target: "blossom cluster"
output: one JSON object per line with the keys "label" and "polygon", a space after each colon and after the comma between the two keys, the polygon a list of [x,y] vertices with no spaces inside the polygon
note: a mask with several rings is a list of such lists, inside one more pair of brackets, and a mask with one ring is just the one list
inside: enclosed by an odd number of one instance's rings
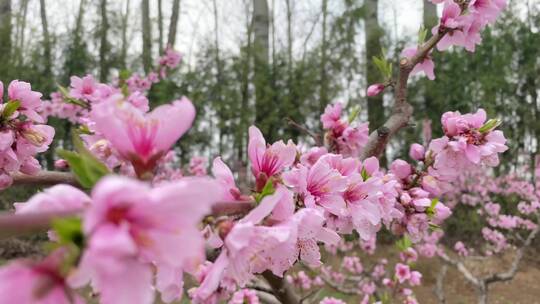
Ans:
{"label": "blossom cluster", "polygon": [[37,173],[42,168],[39,162],[36,158],[36,154],[46,151],[51,143],[55,133],[54,128],[45,124],[45,119],[37,112],[42,104],[41,93],[32,90],[30,84],[23,81],[13,80],[7,88],[7,98],[4,100],[4,85],[0,81],[0,190],[4,189],[10,186],[12,182],[12,174],[18,172],[32,175]]}
{"label": "blossom cluster", "polygon": [[[470,52],[474,52],[476,48],[482,41],[481,34],[488,24],[493,24],[501,13],[507,7],[507,0],[469,0],[465,1],[453,0],[429,0],[434,4],[443,4],[442,15],[438,24],[430,30],[434,36],[440,35],[440,39],[436,41],[436,46],[439,51],[444,51],[453,46],[463,47]],[[421,31],[418,43],[418,46],[411,46],[404,49],[401,53],[401,57],[410,60],[418,56],[422,56],[415,65],[410,72],[411,75],[422,73],[426,75],[428,79],[435,80],[435,65],[431,55],[432,51],[430,50],[425,54],[420,53],[423,46],[424,40],[426,33]],[[367,90],[367,96],[375,96],[381,93],[392,82],[388,81],[384,83],[376,83],[369,86]]]}
{"label": "blossom cluster", "polygon": [[369,130],[368,123],[363,123],[356,126],[351,126],[350,121],[355,119],[354,118],[346,120],[342,118],[343,105],[338,102],[327,106],[324,112],[321,116],[321,120],[323,128],[326,131],[325,140],[332,151],[345,156],[354,156],[358,155],[367,142],[369,135]]}
{"label": "blossom cluster", "polygon": [[88,116],[94,105],[107,102],[111,102],[117,99],[119,95],[124,95],[124,99],[135,107],[144,112],[149,111],[149,102],[145,94],[155,84],[167,78],[167,72],[178,67],[181,61],[181,54],[169,48],[165,50],[163,57],[158,58],[157,65],[157,71],[148,73],[145,77],[138,74],[132,74],[125,78],[118,78],[110,83],[100,83],[91,75],[87,75],[83,77],[73,76],[70,79],[70,87],[51,94],[51,99],[44,102],[40,109],[40,113],[45,117],[57,117],[63,119],[67,119],[73,123],[82,124],[89,124]]}
{"label": "blossom cluster", "polygon": [[[15,261],[0,268],[0,285],[19,292],[2,294],[11,303],[83,303],[78,291],[89,285],[103,304],[151,304],[159,291],[162,301],[169,303],[180,299],[184,294],[184,276],[190,275],[195,283],[187,292],[192,303],[259,303],[258,295],[250,287],[258,274],[283,278],[305,290],[326,284],[342,285],[348,281],[354,282],[354,294],[362,295],[364,304],[394,294],[405,303],[417,303],[411,287],[420,285],[422,274],[412,269],[418,255],[436,255],[440,249],[436,244],[443,234],[435,230],[452,212],[442,198],[460,178],[459,173],[498,164],[498,155],[506,150],[506,141],[495,119],[488,120],[482,108],[475,113],[446,112],[442,115],[443,137],[410,147],[411,162],[395,159],[387,169],[381,168],[376,157],[359,158],[368,142],[368,124],[355,124],[357,113],[342,119],[343,105],[337,103],[328,106],[321,118],[326,144],[304,149],[291,141],[267,143],[261,131],[255,126],[250,126],[247,151],[251,172],[249,190],[236,184],[235,176],[220,156],[212,161],[211,176],[207,176],[206,159],[197,156],[190,161],[187,177],[173,164],[175,157],[173,146],[193,126],[196,110],[192,102],[185,97],[151,109],[145,92],[181,62],[181,55],[169,49],[158,62],[159,70],[144,77],[133,75],[118,79],[112,84],[98,83],[90,76],[72,78],[70,87],[52,95],[52,102],[41,107],[40,94],[32,91],[27,83],[14,82],[8,89],[9,99],[2,106],[0,153],[0,177],[15,172],[33,173],[40,167],[33,155],[47,149],[53,134],[39,113],[66,118],[80,125],[82,141],[76,144],[79,153],[96,166],[85,183],[91,190],[89,194],[69,185],[54,186],[15,206],[18,214],[68,212],[75,216],[56,223],[48,235],[57,247],[43,262]],[[472,50],[478,41],[477,32],[495,19],[505,0],[457,2],[446,0],[433,2],[444,3],[443,17],[435,32],[445,34],[439,45],[462,45]],[[374,253],[377,233],[384,228],[408,241],[419,242],[415,248],[403,244],[398,263],[393,264],[384,259],[370,267],[356,255],[345,256],[338,272],[322,263],[321,243],[331,251],[351,249],[340,235],[358,238],[358,246],[368,253]],[[504,229],[531,229],[536,224],[524,218],[501,214],[493,204],[481,210],[489,217],[484,237],[498,248],[505,244],[499,234]],[[539,203],[520,203],[519,211],[536,213]],[[427,56],[413,71],[423,70],[433,79]],[[212,214],[223,205],[227,209],[241,205],[243,210],[224,214]],[[304,266],[306,272],[285,274],[296,265]],[[81,177],[70,160],[66,160],[80,182]],[[326,298],[321,303],[341,303],[338,299]],[[457,246],[457,250],[466,255],[466,246]],[[369,95],[385,88],[378,85]],[[417,56],[411,51],[405,51],[404,56]]]}

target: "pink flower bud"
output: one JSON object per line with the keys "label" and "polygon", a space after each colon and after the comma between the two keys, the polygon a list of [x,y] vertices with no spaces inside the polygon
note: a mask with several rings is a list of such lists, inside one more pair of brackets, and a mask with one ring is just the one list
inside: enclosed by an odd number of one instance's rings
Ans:
{"label": "pink flower bud", "polygon": [[55,161],[54,166],[55,168],[60,169],[65,169],[69,167],[68,162],[64,159],[59,159]]}
{"label": "pink flower bud", "polygon": [[369,175],[373,175],[375,172],[379,170],[379,162],[377,158],[375,157],[370,157],[366,159],[365,158],[363,165],[363,167]]}
{"label": "pink flower bud", "polygon": [[405,161],[400,159],[396,159],[391,165],[391,170],[398,178],[403,179],[407,177],[412,173],[412,169],[410,165]]}
{"label": "pink flower bud", "polygon": [[452,212],[448,207],[441,203],[437,203],[435,207],[435,215],[434,220],[436,223],[440,223],[450,216],[452,213]]}
{"label": "pink flower bud", "polygon": [[410,146],[409,156],[413,159],[419,161],[423,160],[425,155],[425,148],[421,145],[416,143]]}
{"label": "pink flower bud", "polygon": [[367,96],[371,97],[379,94],[385,89],[385,85],[383,84],[377,83],[379,84],[374,84],[369,86],[367,90]]}

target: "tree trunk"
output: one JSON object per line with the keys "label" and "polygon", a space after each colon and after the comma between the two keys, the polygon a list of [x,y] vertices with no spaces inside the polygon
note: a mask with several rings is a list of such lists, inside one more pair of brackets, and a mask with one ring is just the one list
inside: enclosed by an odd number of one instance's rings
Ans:
{"label": "tree trunk", "polygon": [[254,35],[254,75],[255,97],[255,123],[267,137],[271,142],[274,138],[274,121],[277,117],[276,113],[278,113],[279,105],[271,105],[269,85],[269,28],[270,24],[268,3],[267,0],[253,0],[253,10],[252,23]]}
{"label": "tree trunk", "polygon": [[288,62],[289,68],[288,66],[289,77],[292,77],[293,59],[293,44],[292,23],[292,13],[291,0],[286,0],[287,18],[287,50]]}
{"label": "tree trunk", "polygon": [[[241,107],[239,123],[237,129],[239,133],[235,136],[237,153],[237,161],[235,165],[238,173],[238,182],[240,189],[247,189],[248,179],[247,167],[245,160],[247,141],[247,131],[249,124],[249,119],[250,115],[249,108],[249,101],[250,95],[249,90],[252,53],[252,38],[253,24],[247,18],[245,25],[247,42],[245,47],[240,50],[242,59],[241,82]],[[245,2],[245,13],[247,17],[250,11],[249,2]]]}
{"label": "tree trunk", "polygon": [[106,83],[109,72],[109,64],[107,58],[107,53],[109,48],[108,46],[107,35],[109,24],[108,26],[107,9],[107,0],[101,0],[100,3],[101,22],[100,29],[100,46],[99,55],[100,77],[100,81]]}
{"label": "tree trunk", "polygon": [[[366,67],[366,81],[368,86],[375,83],[382,81],[379,71],[373,62],[373,57],[380,55],[382,51],[381,40],[383,33],[383,29],[379,26],[378,15],[378,0],[365,0],[365,25]],[[367,102],[369,126],[372,131],[380,127],[384,122],[384,111],[382,94],[376,96],[367,98]]]}
{"label": "tree trunk", "polygon": [[223,124],[225,120],[223,116],[224,113],[222,95],[221,97],[222,74],[222,68],[220,55],[219,32],[219,14],[217,6],[217,0],[213,0],[214,20],[214,37],[215,57],[215,61],[217,69],[216,78],[215,97],[214,99],[217,106],[217,110],[218,121],[217,125],[219,134],[219,154],[222,155],[223,153],[224,135]]}
{"label": "tree trunk", "polygon": [[121,59],[120,57],[121,64],[124,69],[127,67],[127,43],[128,45],[127,36],[128,25],[130,6],[130,0],[127,0],[126,4],[125,11],[122,17],[122,30],[121,37],[122,41],[121,52]]}
{"label": "tree trunk", "polygon": [[423,21],[425,29],[427,29],[429,33],[433,27],[437,25],[438,21],[437,10],[437,6],[434,4],[429,0],[424,0],[423,13]]}
{"label": "tree trunk", "polygon": [[173,0],[172,14],[171,17],[169,27],[167,46],[168,47],[174,48],[176,39],[177,27],[179,19],[180,9],[180,0]]}
{"label": "tree trunk", "polygon": [[143,50],[143,65],[145,73],[149,73],[152,69],[152,45],[151,32],[150,13],[149,0],[142,0],[141,4],[142,22],[142,28]]}
{"label": "tree trunk", "polygon": [[14,42],[15,46],[18,50],[15,55],[16,55],[16,62],[15,66],[19,66],[22,65],[24,57],[23,54],[24,54],[23,49],[24,51],[26,23],[27,19],[28,5],[29,0],[22,0],[21,7],[21,11],[19,15],[18,26],[18,32],[17,37]]}
{"label": "tree trunk", "polygon": [[44,68],[44,73],[49,84],[47,85],[52,85],[52,62],[51,43],[48,25],[46,10],[46,5],[45,0],[40,0],[40,11],[42,27],[43,34]]}
{"label": "tree trunk", "polygon": [[327,8],[328,0],[322,0],[322,5],[321,9],[322,15],[322,31],[321,54],[320,79],[319,105],[319,113],[323,113],[324,109],[328,103],[328,82],[326,68],[328,59],[327,58],[327,50],[328,46],[327,33],[327,19],[328,13]]}
{"label": "tree trunk", "polygon": [[[11,0],[0,0],[0,60],[0,77],[9,77],[10,70],[11,46],[11,29],[12,25],[11,20]],[[1,79],[5,82],[9,79]]]}
{"label": "tree trunk", "polygon": [[162,4],[162,0],[158,0],[158,21],[159,41],[159,53],[162,54],[163,52],[163,19]]}
{"label": "tree trunk", "polygon": [[86,0],[81,0],[79,5],[79,9],[76,21],[75,34],[79,35],[81,31],[82,27],[83,18],[85,9]]}

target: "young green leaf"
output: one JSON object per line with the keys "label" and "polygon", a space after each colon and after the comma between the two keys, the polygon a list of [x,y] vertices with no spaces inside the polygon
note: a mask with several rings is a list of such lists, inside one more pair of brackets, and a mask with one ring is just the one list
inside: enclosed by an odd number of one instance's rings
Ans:
{"label": "young green leaf", "polygon": [[12,100],[8,102],[7,102],[1,115],[2,118],[5,119],[9,118],[14,113],[18,110],[21,104],[21,102],[17,100]]}
{"label": "young green leaf", "polygon": [[274,194],[275,190],[272,179],[270,177],[266,183],[261,192],[256,194],[255,197],[256,202],[259,203],[260,203],[265,196]]}

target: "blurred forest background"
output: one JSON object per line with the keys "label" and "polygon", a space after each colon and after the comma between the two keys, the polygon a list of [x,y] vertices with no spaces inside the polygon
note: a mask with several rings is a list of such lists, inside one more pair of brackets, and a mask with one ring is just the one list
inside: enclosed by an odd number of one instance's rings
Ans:
{"label": "blurred forest background", "polygon": [[[257,124],[270,141],[280,138],[310,143],[307,136],[286,122],[289,118],[315,132],[320,128],[318,118],[327,104],[336,101],[345,102],[349,108],[360,106],[362,120],[369,120],[371,130],[382,124],[392,101],[392,94],[366,99],[365,89],[370,82],[383,81],[370,60],[385,48],[387,57],[397,60],[403,47],[416,44],[418,27],[432,28],[438,20],[436,7],[427,0],[320,0],[314,1],[276,0],[0,0],[0,80],[20,79],[31,82],[33,88],[44,93],[45,99],[60,85],[68,86],[70,75],[82,76],[90,73],[103,82],[110,81],[125,69],[138,72],[149,71],[162,50],[169,44],[184,54],[184,63],[167,81],[155,85],[150,93],[151,105],[155,106],[185,95],[194,101],[198,111],[196,125],[179,144],[184,163],[193,155],[212,157],[221,154],[232,167],[243,168],[246,164],[247,126]],[[483,33],[483,42],[474,54],[458,49],[442,54],[434,53],[437,79],[432,82],[420,76],[413,81],[410,97],[415,107],[415,122],[405,131],[400,132],[386,152],[388,158],[405,157],[410,143],[421,138],[422,120],[433,120],[434,136],[438,135],[440,114],[449,110],[471,111],[479,107],[486,108],[491,116],[501,116],[511,150],[504,154],[502,173],[530,163],[533,155],[539,153],[540,123],[540,101],[538,97],[540,82],[540,0],[510,0],[509,8],[496,24]],[[57,128],[56,145],[69,143],[69,123],[51,120]],[[53,148],[43,161],[51,169]]]}
{"label": "blurred forest background", "polygon": [[[383,81],[371,59],[384,49],[387,58],[397,62],[402,49],[417,43],[417,31],[422,25],[431,30],[441,12],[427,0],[0,0],[0,79],[6,86],[12,78],[27,81],[48,100],[50,93],[58,90],[58,85],[69,86],[69,76],[91,74],[102,82],[112,81],[124,70],[142,73],[150,71],[164,48],[169,44],[184,55],[183,63],[168,79],[153,86],[149,96],[151,108],[186,95],[194,102],[198,112],[194,128],[179,141],[177,149],[185,166],[192,155],[211,158],[220,155],[237,172],[245,172],[247,165],[247,128],[255,123],[270,142],[279,139],[291,139],[301,144],[312,144],[312,138],[289,124],[289,119],[316,133],[320,132],[319,117],[326,105],[336,100],[345,103],[349,111],[359,106],[361,120],[369,121],[371,130],[380,126],[388,115],[393,96],[391,92],[367,99],[365,92],[368,84]],[[410,88],[410,101],[415,108],[413,124],[398,133],[386,150],[386,159],[407,158],[409,144],[422,139],[422,125],[431,119],[434,137],[441,135],[439,119],[442,113],[450,110],[471,111],[484,107],[491,117],[500,116],[510,149],[505,153],[497,174],[504,174],[531,164],[540,151],[540,0],[509,0],[509,7],[493,26],[482,33],[483,42],[473,55],[460,48],[442,53],[434,52],[436,81],[420,76],[413,78]],[[53,169],[55,147],[70,147],[70,122],[51,118],[49,123],[56,127],[57,134],[51,148],[41,159],[44,166]],[[34,238],[12,240],[0,244],[0,260],[39,252]],[[0,209],[11,209],[13,202],[28,199],[37,188],[15,187],[0,193]],[[471,235],[479,229],[471,222],[468,214],[455,214],[447,232],[454,235]],[[536,283],[539,274],[534,273],[529,279]],[[460,284],[455,289],[458,294],[464,289]],[[519,284],[527,286],[527,282],[520,278]]]}

